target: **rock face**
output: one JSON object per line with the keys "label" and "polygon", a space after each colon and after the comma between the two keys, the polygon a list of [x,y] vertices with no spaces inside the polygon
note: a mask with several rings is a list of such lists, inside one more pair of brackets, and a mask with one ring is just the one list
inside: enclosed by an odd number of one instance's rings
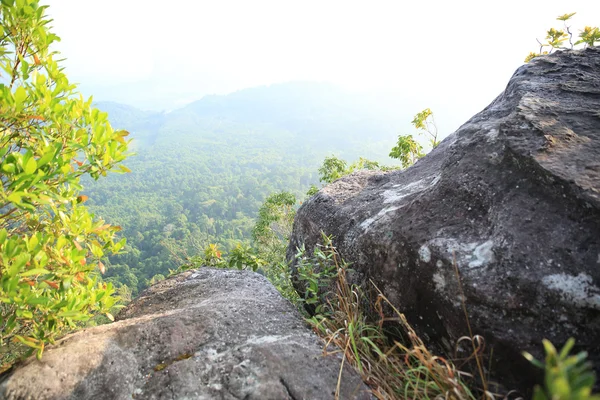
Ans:
{"label": "rock face", "polygon": [[[66,337],[45,351],[42,361],[31,359],[8,375],[0,378],[0,398],[5,399],[308,399],[331,399],[336,389],[341,359],[322,355],[323,344],[305,325],[297,310],[262,276],[251,272],[202,269],[184,273],[155,285],[120,313],[118,322],[81,331]],[[370,397],[359,376],[345,367],[342,378],[341,399],[366,399]]]}
{"label": "rock face", "polygon": [[356,272],[354,280],[366,287],[371,278],[429,342],[450,352],[459,337],[468,334],[454,263],[460,273],[469,317],[474,333],[484,335],[488,348],[494,346],[492,372],[510,388],[527,388],[539,377],[521,355],[524,350],[542,357],[541,339],[547,338],[560,347],[570,336],[576,339],[579,348],[586,349],[598,369],[600,362],[600,48],[592,48],[581,51],[569,51],[538,58],[517,70],[504,92],[487,107],[448,137],[433,151],[407,170],[384,173],[364,172],[345,177],[324,188],[301,207],[296,216],[287,258],[292,262],[296,248],[303,243],[309,252],[320,239],[320,230],[334,237],[334,244]]}

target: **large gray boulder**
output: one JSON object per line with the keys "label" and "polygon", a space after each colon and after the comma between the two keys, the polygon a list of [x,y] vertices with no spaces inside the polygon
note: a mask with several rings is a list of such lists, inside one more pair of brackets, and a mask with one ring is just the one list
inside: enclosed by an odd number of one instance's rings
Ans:
{"label": "large gray boulder", "polygon": [[[118,322],[88,329],[69,335],[45,351],[41,362],[31,358],[11,373],[0,378],[0,399],[222,399],[333,399],[342,360],[337,356],[322,356],[323,344],[304,323],[296,309],[276,291],[264,277],[256,273],[203,268],[183,273],[154,285],[120,313]],[[341,379],[341,399],[369,399],[370,395],[358,375],[346,366]]]}
{"label": "large gray boulder", "polygon": [[536,59],[516,71],[505,91],[486,108],[445,139],[435,150],[405,171],[356,173],[332,183],[303,204],[296,216],[287,258],[294,263],[296,248],[304,244],[309,253],[320,240],[320,231],[334,236],[334,244],[356,272],[353,279],[367,289],[371,278],[394,305],[403,311],[429,344],[451,354],[458,337],[468,335],[454,263],[462,278],[467,310],[474,333],[485,337],[489,349],[494,346],[492,373],[510,388],[529,386],[540,377],[520,354],[524,350],[542,358],[541,340],[547,338],[559,346],[573,336],[579,348],[587,350],[597,368],[600,362],[600,48],[590,48],[583,51],[567,51]]}

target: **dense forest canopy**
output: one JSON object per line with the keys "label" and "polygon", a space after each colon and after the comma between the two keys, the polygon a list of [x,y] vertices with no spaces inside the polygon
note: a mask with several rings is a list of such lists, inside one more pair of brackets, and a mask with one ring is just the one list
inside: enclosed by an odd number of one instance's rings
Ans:
{"label": "dense forest canopy", "polygon": [[359,96],[348,94],[333,85],[302,82],[243,90],[226,96],[208,96],[183,108],[167,113],[150,112],[115,103],[97,103],[99,108],[108,112],[113,125],[128,130],[133,138],[131,146],[135,154],[125,163],[132,173],[111,176],[96,182],[89,180],[84,183],[89,206],[93,212],[122,227],[122,235],[127,238],[126,253],[111,257],[104,279],[128,286],[135,293],[146,286],[153,277],[166,275],[186,258],[195,255],[212,242],[227,252],[239,243],[250,244],[252,230],[259,207],[270,194],[286,190],[302,199],[310,186],[319,183],[318,168],[324,157],[333,154],[351,161],[362,156],[388,164],[395,164],[387,155],[398,133],[399,118]]}

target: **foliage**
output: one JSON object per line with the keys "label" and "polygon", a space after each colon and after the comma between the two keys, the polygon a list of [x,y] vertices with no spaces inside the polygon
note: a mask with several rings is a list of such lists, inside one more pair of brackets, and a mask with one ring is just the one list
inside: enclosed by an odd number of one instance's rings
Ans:
{"label": "foliage", "polygon": [[259,210],[258,217],[252,232],[254,241],[257,248],[255,252],[257,258],[261,260],[261,270],[282,295],[294,303],[298,302],[299,297],[291,282],[291,272],[285,257],[286,250],[292,230],[297,204],[296,197],[287,191],[269,195]]}
{"label": "foliage", "polygon": [[434,148],[440,143],[437,139],[437,127],[434,120],[433,113],[429,108],[427,108],[416,114],[411,123],[422,133],[426,133],[430,137],[429,142],[432,148]]}
{"label": "foliage", "polygon": [[[171,270],[169,276],[171,276],[192,269],[208,266],[216,268],[226,268],[244,270],[251,270],[263,274],[275,287],[282,295],[293,303],[298,305],[299,297],[291,282],[291,272],[285,258],[285,254],[284,247],[280,247],[279,253],[276,253],[277,258],[273,258],[273,253],[265,254],[258,250],[242,243],[238,243],[229,253],[221,253],[216,244],[209,244],[203,252],[204,256],[194,256],[187,259],[187,261],[175,270]],[[150,282],[151,285],[156,282],[154,278]],[[282,245],[287,243],[282,239]],[[272,258],[267,260],[268,255]]]}
{"label": "foliage", "polygon": [[[317,244],[311,256],[307,255],[304,246],[298,249],[295,257],[297,264],[298,279],[304,287],[304,293],[301,293],[301,302],[315,314],[319,314],[327,312],[323,305],[322,296],[327,297],[327,294],[323,294],[323,289],[328,287],[337,274],[338,256],[332,244],[332,237],[322,233],[322,238],[323,244]],[[347,264],[343,264],[344,269]]]}
{"label": "foliage", "polygon": [[157,283],[166,279],[166,277],[162,274],[157,274],[153,276],[149,283],[149,285],[153,285]]}
{"label": "foliage", "polygon": [[298,293],[292,283],[292,274],[288,263],[285,258],[283,253],[281,259],[275,262],[272,262],[264,269],[266,278],[272,283],[282,296],[289,300],[294,304],[298,306],[301,304],[301,299]]}
{"label": "foliage", "polygon": [[70,83],[56,60],[57,55],[49,46],[59,38],[49,30],[44,6],[40,6],[37,0],[3,0],[1,5],[0,62],[2,77],[0,81],[0,170],[1,175],[0,208],[0,348],[5,350],[16,341],[37,350],[37,356],[41,357],[45,344],[65,329],[74,328],[77,321],[87,321],[94,312],[108,312],[115,303],[112,285],[100,281],[95,271],[104,272],[104,264],[99,260],[107,253],[120,251],[125,242],[115,242],[114,233],[120,229],[95,218],[84,206],[87,196],[81,195],[80,177],[87,175],[95,180],[113,170],[128,171],[120,163],[126,156],[128,132],[113,130],[105,114],[91,107],[91,99],[85,100],[77,94],[75,85]]}
{"label": "foliage", "polygon": [[291,234],[293,222],[296,211],[296,198],[292,193],[286,192],[270,194],[259,209],[256,223],[252,231],[252,235],[255,242],[263,254],[269,259],[275,254],[285,252],[285,248]]}
{"label": "foliage", "polygon": [[197,255],[192,256],[173,254],[180,264],[179,268],[169,271],[171,275],[191,269],[207,266],[218,268],[227,268],[245,270],[251,270],[263,274],[280,292],[285,297],[296,304],[299,297],[291,283],[291,272],[285,258],[285,252],[291,231],[296,205],[296,200],[294,195],[288,192],[281,192],[270,195],[259,209],[259,216],[253,230],[255,248],[244,242],[238,242],[230,251],[221,251],[218,244],[210,243],[202,250],[197,247]]}
{"label": "foliage", "polygon": [[117,301],[114,305],[110,308],[109,313],[101,314],[97,314],[87,321],[81,324],[82,326],[87,327],[91,327],[106,324],[111,322],[114,320],[110,317],[117,315],[120,310],[128,305],[132,300],[132,291],[126,284],[122,284],[115,288],[115,297]]}
{"label": "foliage", "polygon": [[[545,38],[546,42],[541,42],[537,40],[540,47],[538,52],[532,52],[526,57],[525,61],[526,63],[539,56],[553,53],[555,50],[568,49],[573,49],[582,43],[585,47],[593,47],[596,42],[600,42],[600,31],[598,27],[591,27],[587,26],[580,32],[579,37],[581,39],[573,43],[573,34],[571,31],[570,26],[566,23],[577,13],[567,13],[556,18],[558,20],[563,22],[563,29],[558,29],[552,28],[548,30]],[[567,48],[564,44],[568,40],[569,45]]]}
{"label": "foliage", "polygon": [[319,189],[316,185],[311,185],[306,194],[307,197],[311,197],[317,193],[318,193]]}
{"label": "foliage", "polygon": [[222,257],[222,254],[217,244],[209,244],[204,251],[204,256],[202,260],[203,265],[211,267],[218,267],[226,265],[225,261]]}
{"label": "foliage", "polygon": [[424,156],[423,149],[421,145],[414,139],[412,135],[399,135],[397,143],[392,149],[389,154],[390,157],[396,159],[400,161],[403,168],[406,168],[412,165],[420,158]]}
{"label": "foliage", "polygon": [[[321,183],[328,184],[344,176],[360,170],[388,170],[393,168],[380,165],[378,162],[361,157],[356,161],[350,165],[344,160],[338,158],[332,155],[325,158],[319,170],[319,179]],[[310,196],[319,190],[313,185],[306,194]]]}
{"label": "foliage", "polygon": [[391,167],[381,166],[378,162],[374,161],[361,157],[359,159],[350,165],[349,169],[349,173],[361,170],[383,170],[394,169]]}
{"label": "foliage", "polygon": [[[399,135],[396,144],[388,155],[392,158],[400,160],[402,167],[406,168],[412,165],[420,158],[424,156],[423,147],[416,141],[412,135]],[[429,137],[429,143],[432,149],[439,145],[437,127],[434,120],[433,112],[428,108],[416,114],[411,123],[416,127],[418,135],[425,135]]]}
{"label": "foliage", "polygon": [[296,304],[299,297],[291,283],[291,272],[285,258],[285,250],[288,242],[295,213],[296,202],[295,196],[288,192],[274,193],[267,198],[260,208],[259,217],[254,227],[253,232],[255,247],[242,243],[238,243],[228,252],[222,252],[217,244],[212,243],[207,245],[200,255],[185,258],[175,257],[184,262],[179,268],[171,271],[171,275],[187,270],[204,266],[245,270],[251,270],[263,274],[278,290],[285,297]]}
{"label": "foliage", "polygon": [[544,340],[543,343],[546,355],[545,363],[537,360],[529,353],[524,353],[525,357],[536,366],[545,370],[544,389],[537,385],[534,392],[533,400],[581,400],[585,399],[594,400],[600,400],[600,395],[592,395],[592,391],[596,378],[590,362],[586,360],[587,356],[587,352],[581,352],[575,355],[569,355],[575,344],[575,340],[570,338],[559,353],[549,340]]}
{"label": "foliage", "polygon": [[579,36],[581,39],[575,43],[576,45],[584,43],[588,47],[594,47],[596,42],[600,42],[600,29],[597,27],[592,27],[586,26],[581,32]]}
{"label": "foliage", "polygon": [[[180,260],[180,264],[177,269],[169,271],[169,276],[171,276],[181,272],[205,266],[216,268],[228,268],[230,263],[226,259],[226,255],[224,255],[220,249],[218,244],[210,243],[199,253],[190,257],[186,255],[183,259],[179,255],[175,254],[176,259]],[[158,281],[155,277],[163,277],[159,280],[165,279],[162,274],[156,274],[148,283],[148,285],[152,285]]]}
{"label": "foliage", "polygon": [[318,170],[319,172],[319,178],[320,182],[327,183],[331,183],[336,180],[345,175],[349,174],[348,166],[346,161],[338,158],[334,156],[330,156],[325,158],[321,166]]}
{"label": "foliage", "polygon": [[229,252],[227,259],[227,264],[229,268],[243,270],[248,269],[255,272],[265,265],[266,263],[258,254],[256,250],[247,245],[239,243],[236,247]]}

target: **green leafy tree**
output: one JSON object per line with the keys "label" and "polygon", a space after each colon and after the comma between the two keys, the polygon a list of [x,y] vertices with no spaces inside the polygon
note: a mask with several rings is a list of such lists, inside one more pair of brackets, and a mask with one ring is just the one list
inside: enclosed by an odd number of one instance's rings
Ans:
{"label": "green leafy tree", "polygon": [[[413,135],[400,135],[395,146],[392,149],[389,156],[400,161],[403,168],[407,168],[416,162],[417,160],[425,155],[423,148],[414,138]],[[411,123],[417,130],[417,134],[424,135],[429,138],[429,143],[432,148],[436,148],[439,144],[437,127],[431,109],[427,108],[416,114]]]}
{"label": "green leafy tree", "polygon": [[[349,165],[346,161],[333,156],[329,156],[324,159],[323,163],[319,169],[319,178],[321,183],[328,184],[344,176],[360,170],[386,170],[391,168],[381,165],[377,162],[361,157],[356,161]],[[313,185],[306,194],[309,196],[315,194],[319,189]]]}
{"label": "green leafy tree", "polygon": [[127,132],[114,130],[108,122],[107,115],[91,107],[92,99],[85,100],[76,91],[76,86],[70,83],[56,60],[58,54],[49,47],[59,38],[47,28],[50,21],[45,15],[46,8],[36,0],[2,0],[0,10],[0,173],[0,350],[10,353],[13,343],[21,343],[36,351],[40,358],[45,345],[66,329],[75,328],[77,321],[86,321],[95,313],[108,313],[116,301],[111,284],[101,283],[97,271],[104,272],[104,266],[100,260],[107,253],[120,251],[125,241],[115,241],[115,234],[119,228],[108,224],[90,214],[84,204],[87,197],[81,194],[80,178],[86,174],[96,179],[113,170],[128,171],[118,163],[126,158]]}
{"label": "green leafy tree", "polygon": [[420,158],[424,156],[423,149],[421,145],[416,141],[412,135],[400,135],[396,144],[389,153],[389,157],[399,160],[403,168],[407,168],[416,162]]}
{"label": "green leafy tree", "polygon": [[307,197],[311,197],[316,194],[319,190],[319,189],[316,185],[312,184],[308,190],[306,194]]}
{"label": "green leafy tree", "polygon": [[[600,42],[600,31],[598,27],[591,27],[587,26],[580,32],[579,37],[581,39],[573,43],[573,34],[570,26],[566,23],[577,13],[569,13],[557,17],[557,20],[563,22],[563,28],[561,29],[552,28],[548,30],[545,38],[545,42],[537,41],[539,45],[539,51],[530,53],[525,60],[526,63],[530,61],[534,58],[543,55],[550,54],[557,50],[566,49],[573,49],[577,46],[582,44],[586,47],[593,47],[596,42]],[[569,46],[564,46],[568,39]]]}
{"label": "green leafy tree", "polygon": [[293,222],[296,211],[296,198],[292,193],[286,192],[281,192],[269,195],[259,210],[257,219],[252,234],[254,240],[262,254],[264,254],[266,259],[270,262],[273,254],[281,254],[285,252],[285,248],[291,234]]}
{"label": "green leafy tree", "polygon": [[429,137],[429,142],[432,148],[434,148],[439,144],[437,128],[434,118],[433,113],[430,108],[427,108],[416,114],[411,123],[413,124],[418,131],[419,134],[423,134]]}
{"label": "green leafy tree", "polygon": [[320,182],[326,183],[330,183],[334,181],[347,174],[346,172],[348,167],[347,162],[334,156],[330,156],[325,158],[320,168],[318,169]]}

